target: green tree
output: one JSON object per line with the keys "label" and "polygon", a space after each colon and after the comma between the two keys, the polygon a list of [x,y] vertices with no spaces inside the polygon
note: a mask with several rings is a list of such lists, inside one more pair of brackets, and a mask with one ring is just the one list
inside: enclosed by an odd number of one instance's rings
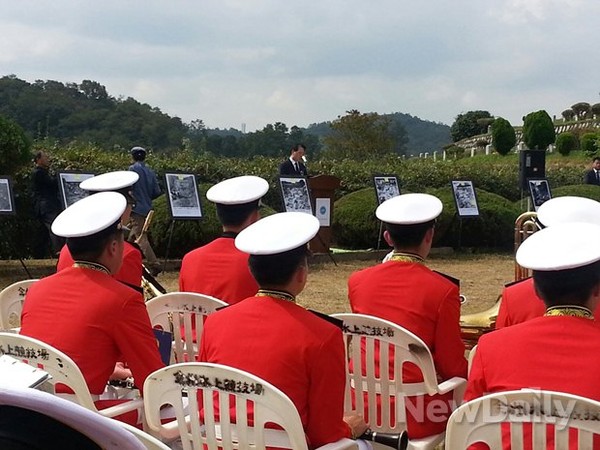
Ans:
{"label": "green tree", "polygon": [[564,110],[561,114],[565,121],[571,121],[573,120],[575,116],[575,113],[571,108]]}
{"label": "green tree", "polygon": [[599,137],[597,133],[592,132],[588,132],[581,136],[581,141],[580,145],[585,154],[590,157],[597,155],[598,147],[598,139]]}
{"label": "green tree", "polygon": [[395,141],[390,130],[390,120],[375,113],[361,113],[357,110],[349,110],[345,116],[340,116],[331,123],[332,134],[324,138],[325,151],[328,157],[339,159],[347,158],[360,160],[392,153],[394,149]]}
{"label": "green tree", "polygon": [[499,116],[492,124],[492,139],[494,147],[500,155],[507,155],[516,143],[516,135],[513,127],[508,120],[507,120]]}
{"label": "green tree", "polygon": [[579,102],[571,106],[571,108],[576,115],[578,120],[582,120],[586,118],[587,114],[591,111],[591,107],[589,103],[585,102]]}
{"label": "green tree", "polygon": [[477,135],[486,133],[487,129],[488,123],[481,121],[480,123],[479,119],[488,119],[492,118],[491,114],[487,111],[479,110],[459,114],[456,118],[450,129],[453,142],[456,142]]}
{"label": "green tree", "polygon": [[577,138],[573,133],[569,132],[563,132],[557,136],[556,141],[556,146],[557,150],[561,155],[566,156],[572,151],[576,150],[578,146],[578,142]]}
{"label": "green tree", "polygon": [[544,150],[555,141],[555,130],[552,120],[546,111],[542,110],[529,113],[524,119],[523,130],[523,140],[529,149],[533,149]]}
{"label": "green tree", "polygon": [[12,175],[30,159],[30,142],[23,130],[17,123],[10,119],[0,115],[0,167],[2,167],[2,172],[6,174]]}

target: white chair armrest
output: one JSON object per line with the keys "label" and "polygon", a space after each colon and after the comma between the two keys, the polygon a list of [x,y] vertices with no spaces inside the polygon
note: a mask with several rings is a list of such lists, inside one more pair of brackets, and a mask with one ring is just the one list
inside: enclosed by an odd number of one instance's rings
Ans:
{"label": "white chair armrest", "polygon": [[143,420],[144,410],[144,406],[143,399],[139,398],[138,399],[130,400],[117,405],[116,405],[97,411],[102,415],[106,417],[114,418],[114,417],[131,411],[138,410],[138,422],[141,422]]}
{"label": "white chair armrest", "polygon": [[444,381],[438,385],[438,394],[445,394],[456,389],[466,385],[467,379],[460,377],[454,377],[450,379],[445,381]]}
{"label": "white chair armrest", "polygon": [[358,446],[355,440],[347,439],[347,438],[343,438],[335,442],[327,444],[317,448],[316,450],[333,450],[358,449]]}

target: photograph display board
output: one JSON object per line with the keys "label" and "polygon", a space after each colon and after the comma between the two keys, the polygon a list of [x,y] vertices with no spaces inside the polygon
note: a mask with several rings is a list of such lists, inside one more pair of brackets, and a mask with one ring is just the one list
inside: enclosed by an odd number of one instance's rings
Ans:
{"label": "photograph display board", "polygon": [[456,207],[459,217],[478,217],[479,213],[476,195],[472,181],[459,180],[461,181],[454,180],[451,182],[452,186],[453,197],[455,201]]}
{"label": "photograph display board", "polygon": [[17,212],[15,211],[14,198],[12,188],[12,181],[10,177],[6,176],[0,176],[0,214],[6,215],[7,214],[14,214]]}
{"label": "photograph display board", "polygon": [[166,173],[165,176],[167,192],[167,196],[170,212],[173,219],[201,219],[203,215],[200,199],[198,192],[196,178],[194,174],[178,173]]}
{"label": "photograph display board", "polygon": [[373,178],[378,205],[389,199],[394,197],[400,195],[400,191],[398,179],[395,175],[375,175]]}
{"label": "photograph display board", "polygon": [[307,180],[305,177],[280,176],[279,180],[282,196],[283,204],[285,212],[304,212],[312,215],[313,213]]}
{"label": "photograph display board", "polygon": [[94,176],[94,173],[72,172],[60,172],[58,175],[61,200],[64,208],[71,206],[74,203],[88,196],[90,192],[80,188],[79,184],[83,181]]}
{"label": "photograph display board", "polygon": [[549,186],[547,179],[528,179],[528,184],[531,197],[535,212],[537,212],[539,207],[545,202],[551,199],[551,194]]}

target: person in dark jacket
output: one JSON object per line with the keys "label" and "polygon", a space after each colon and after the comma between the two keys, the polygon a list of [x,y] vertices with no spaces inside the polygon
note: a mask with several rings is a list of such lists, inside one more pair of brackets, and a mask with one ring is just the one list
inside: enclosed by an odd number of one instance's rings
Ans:
{"label": "person in dark jacket", "polygon": [[62,209],[59,200],[59,190],[57,178],[49,172],[50,163],[50,159],[48,155],[45,151],[41,150],[35,153],[34,158],[35,167],[32,173],[32,185],[34,216],[44,225],[44,230],[42,234],[38,236],[34,251],[34,257],[40,257],[47,256],[48,236],[50,239],[52,250],[52,255],[57,255],[64,244],[64,239],[55,235],[51,230],[52,223]]}

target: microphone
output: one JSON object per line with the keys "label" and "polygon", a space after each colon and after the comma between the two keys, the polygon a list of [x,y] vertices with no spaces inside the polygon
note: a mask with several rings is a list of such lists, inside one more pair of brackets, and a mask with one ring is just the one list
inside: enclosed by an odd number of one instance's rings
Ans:
{"label": "microphone", "polygon": [[306,165],[307,159],[305,155],[304,154],[302,157],[303,164],[304,162]]}
{"label": "microphone", "polygon": [[360,439],[379,443],[397,450],[406,450],[408,443],[408,435],[405,431],[399,434],[395,434],[374,432],[369,428],[360,436],[357,438]]}

